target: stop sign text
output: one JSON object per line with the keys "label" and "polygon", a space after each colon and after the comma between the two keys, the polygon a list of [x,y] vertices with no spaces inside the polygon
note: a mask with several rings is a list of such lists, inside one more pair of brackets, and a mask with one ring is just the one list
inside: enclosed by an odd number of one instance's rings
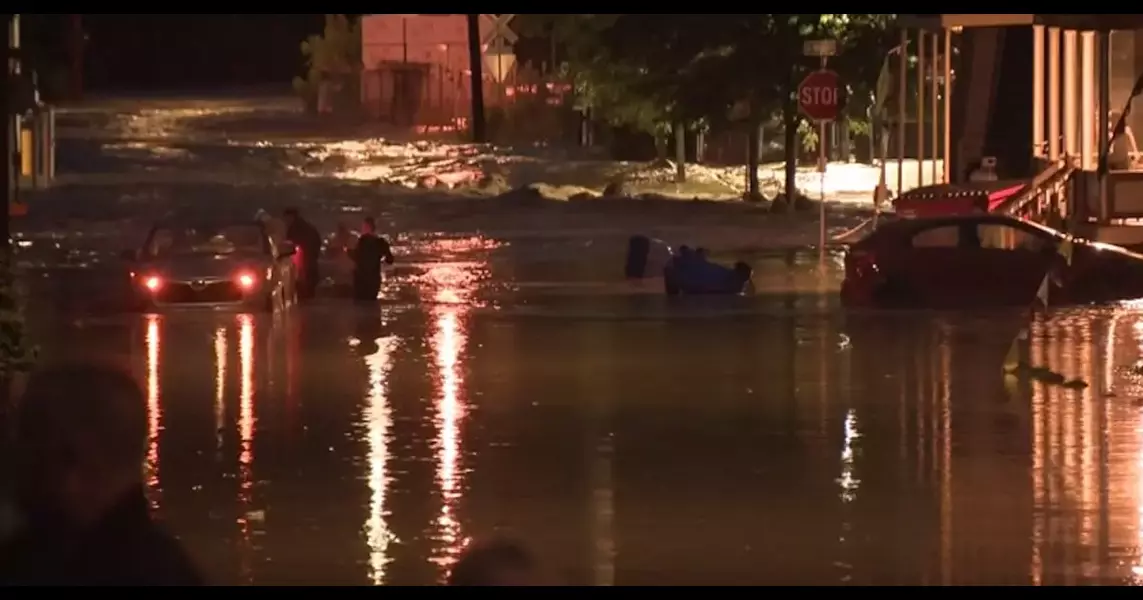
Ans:
{"label": "stop sign text", "polygon": [[797,94],[799,110],[811,119],[817,121],[831,121],[836,119],[843,102],[840,81],[836,72],[828,70],[821,70],[808,74],[798,87]]}

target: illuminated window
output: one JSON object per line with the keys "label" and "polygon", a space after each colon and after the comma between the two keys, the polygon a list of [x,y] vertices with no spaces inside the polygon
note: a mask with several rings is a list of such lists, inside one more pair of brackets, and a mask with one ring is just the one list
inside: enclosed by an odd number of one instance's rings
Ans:
{"label": "illuminated window", "polygon": [[982,247],[986,249],[1021,250],[1039,252],[1050,246],[1053,240],[1049,236],[1009,225],[996,223],[998,224],[982,224],[977,227]]}

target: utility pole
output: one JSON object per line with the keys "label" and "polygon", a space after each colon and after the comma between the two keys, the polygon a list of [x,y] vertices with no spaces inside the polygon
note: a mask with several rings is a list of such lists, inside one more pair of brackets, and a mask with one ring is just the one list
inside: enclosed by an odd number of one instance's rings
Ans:
{"label": "utility pole", "polygon": [[466,14],[471,77],[471,131],[474,144],[487,142],[484,98],[483,93],[483,54],[480,31],[480,14]]}

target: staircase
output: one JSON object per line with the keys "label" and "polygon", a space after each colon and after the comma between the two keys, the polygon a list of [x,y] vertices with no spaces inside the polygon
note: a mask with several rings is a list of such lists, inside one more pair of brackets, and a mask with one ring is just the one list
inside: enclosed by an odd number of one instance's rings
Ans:
{"label": "staircase", "polygon": [[1009,215],[1055,228],[1062,229],[1073,212],[1069,206],[1069,195],[1073,175],[1076,171],[1073,161],[1065,159],[1049,164],[1034,178],[1029,186],[1019,194],[1007,199],[995,208],[994,212]]}

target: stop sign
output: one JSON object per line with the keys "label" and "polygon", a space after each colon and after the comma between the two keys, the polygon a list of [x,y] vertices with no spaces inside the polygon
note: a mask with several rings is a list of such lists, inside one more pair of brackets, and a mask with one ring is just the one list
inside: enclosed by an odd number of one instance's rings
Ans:
{"label": "stop sign", "polygon": [[836,119],[842,104],[842,90],[839,77],[836,72],[829,70],[818,70],[807,75],[798,86],[798,105],[801,112],[814,121],[831,121]]}

